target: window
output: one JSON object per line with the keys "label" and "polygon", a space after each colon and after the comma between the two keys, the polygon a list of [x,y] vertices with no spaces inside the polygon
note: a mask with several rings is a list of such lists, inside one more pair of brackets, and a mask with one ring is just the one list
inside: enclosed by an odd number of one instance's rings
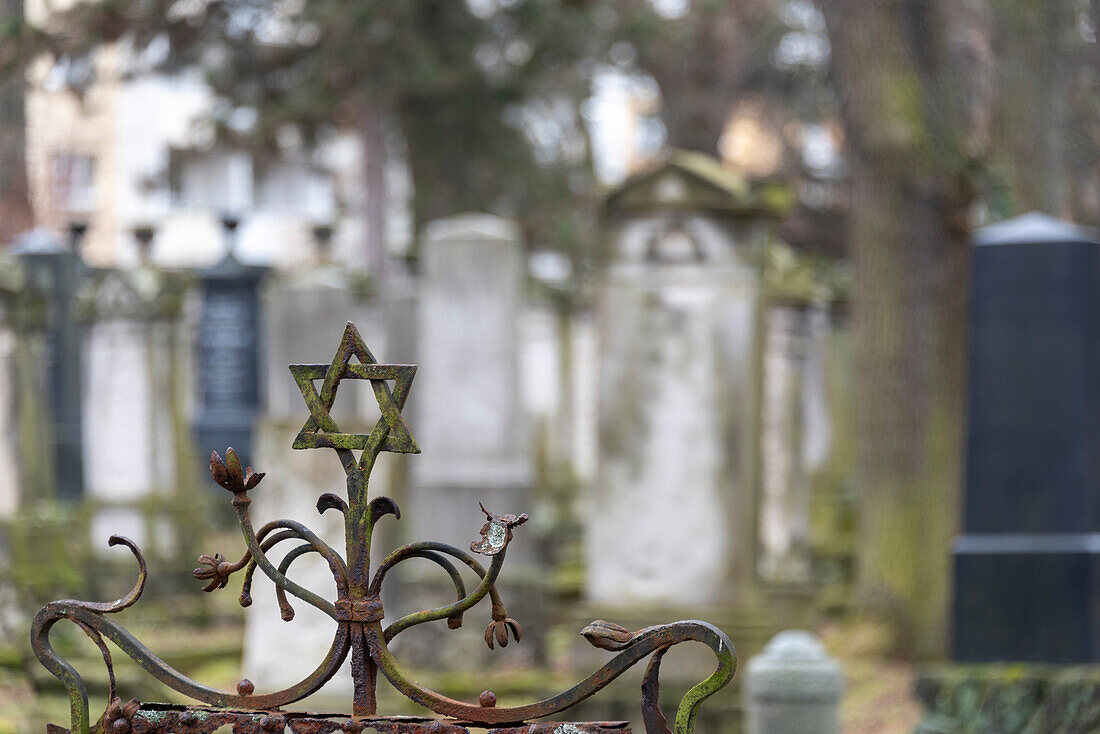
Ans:
{"label": "window", "polygon": [[305,216],[318,221],[330,219],[335,216],[334,205],[336,198],[332,176],[315,165],[300,161],[282,160],[269,162],[257,170],[257,205],[268,210]]}
{"label": "window", "polygon": [[72,212],[89,212],[95,209],[97,196],[95,174],[96,162],[94,157],[88,155],[69,153],[55,154],[52,163],[52,196],[55,209]]}
{"label": "window", "polygon": [[200,151],[172,149],[169,158],[169,179],[173,203],[178,206],[209,209],[214,211],[240,213],[253,206],[253,174],[251,157],[246,153],[220,150]]}

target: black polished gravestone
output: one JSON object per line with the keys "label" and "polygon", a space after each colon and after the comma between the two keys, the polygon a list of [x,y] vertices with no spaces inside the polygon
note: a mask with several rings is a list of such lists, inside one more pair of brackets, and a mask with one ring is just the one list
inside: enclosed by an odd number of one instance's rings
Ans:
{"label": "black polished gravestone", "polygon": [[969,423],[964,530],[955,547],[954,658],[960,661],[984,662],[999,660],[1069,663],[1100,662],[1100,243],[1080,229],[1043,215],[1031,214],[977,231],[973,249]]}
{"label": "black polished gravestone", "polygon": [[227,243],[227,253],[223,260],[200,274],[202,302],[197,341],[197,366],[199,409],[194,428],[195,438],[201,461],[207,462],[211,451],[224,451],[227,446],[233,447],[244,462],[251,462],[254,420],[261,407],[260,378],[258,367],[261,322],[259,288],[267,268],[242,264],[234,255],[237,221],[228,217],[223,221]]}

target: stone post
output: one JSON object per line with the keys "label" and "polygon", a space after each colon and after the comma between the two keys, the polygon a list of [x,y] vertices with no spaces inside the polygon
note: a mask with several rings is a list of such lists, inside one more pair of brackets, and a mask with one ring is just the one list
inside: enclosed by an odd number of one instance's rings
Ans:
{"label": "stone post", "polygon": [[7,437],[0,451],[0,518],[8,518],[33,502],[55,498],[54,460],[48,391],[49,376],[43,368],[48,314],[48,291],[29,276],[30,270],[18,255],[0,255],[0,407],[0,433]]}
{"label": "stone post", "polygon": [[789,630],[777,634],[760,654],[750,659],[745,673],[743,693],[745,702],[746,734],[837,734],[839,730],[839,706],[843,689],[843,677],[838,663],[827,654],[821,642],[809,631]]}

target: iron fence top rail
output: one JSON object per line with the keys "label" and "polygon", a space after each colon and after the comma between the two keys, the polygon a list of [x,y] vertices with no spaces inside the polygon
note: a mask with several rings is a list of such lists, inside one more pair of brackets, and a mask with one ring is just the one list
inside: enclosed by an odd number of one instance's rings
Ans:
{"label": "iron fence top rail", "polygon": [[[276,519],[254,529],[249,493],[259,488],[266,475],[243,465],[235,450],[211,454],[210,471],[214,482],[230,492],[247,551],[234,563],[219,553],[201,555],[194,575],[209,593],[226,587],[232,575],[244,570],[240,605],[251,606],[251,584],[257,567],[274,583],[283,620],[291,620],[295,614],[289,595],[324,612],[338,623],[332,644],[315,670],[297,683],[280,691],[258,693],[252,681],[243,678],[233,691],[218,690],[194,681],[155,655],[110,616],[138,602],[147,578],[145,561],[136,542],[113,535],[109,545],[125,545],[138,561],[138,578],[130,593],[109,604],[64,599],[43,606],[32,623],[32,644],[38,660],[69,690],[71,728],[48,724],[47,734],[151,734],[160,733],[207,734],[229,724],[235,734],[291,731],[297,734],[374,731],[390,734],[468,734],[470,728],[488,729],[491,734],[613,734],[629,730],[625,722],[533,721],[560,713],[593,695],[639,661],[650,658],[642,683],[642,716],[648,734],[692,734],[700,704],[731,681],[737,669],[736,651],[727,636],[712,624],[691,620],[632,630],[598,619],[581,631],[591,645],[618,654],[570,689],[541,701],[515,707],[498,707],[496,694],[486,689],[475,704],[451,699],[420,684],[402,667],[387,646],[394,637],[410,627],[446,619],[451,630],[461,626],[464,614],[488,596],[492,604],[484,641],[491,650],[522,640],[522,626],[509,616],[495,585],[516,530],[528,520],[527,514],[497,514],[481,506],[486,519],[468,550],[430,541],[407,544],[388,555],[372,578],[369,560],[374,525],[389,514],[400,520],[400,508],[390,497],[368,497],[369,476],[381,452],[420,453],[402,413],[417,366],[379,364],[354,325],[348,322],[331,363],[289,366],[310,414],[293,442],[293,449],[333,449],[347,475],[347,499],[331,492],[319,495],[317,512],[337,511],[344,516],[345,544],[342,554],[297,520]],[[427,558],[447,573],[455,589],[455,601],[403,616],[385,627],[381,591],[387,570],[409,558]],[[659,706],[659,667],[664,653],[673,645],[690,641],[706,644],[718,659],[715,672],[684,695],[671,728]],[[77,625],[98,646],[109,674],[108,706],[98,720],[91,719],[87,688],[80,674],[49,644],[50,629],[62,619]],[[187,706],[126,701],[117,692],[108,640],[140,665],[150,676],[200,704]],[[344,433],[330,413],[344,379],[369,381],[381,414],[370,434]],[[350,656],[353,683],[352,714],[300,713],[281,709],[322,689]],[[313,552],[322,556],[336,582],[336,600],[327,599],[288,578],[294,560]],[[379,672],[397,691],[444,718],[378,716],[376,709],[376,686]],[[276,566],[267,554],[286,540],[296,543]],[[469,591],[458,569],[464,565],[478,580]],[[473,554],[489,557],[488,569]]]}

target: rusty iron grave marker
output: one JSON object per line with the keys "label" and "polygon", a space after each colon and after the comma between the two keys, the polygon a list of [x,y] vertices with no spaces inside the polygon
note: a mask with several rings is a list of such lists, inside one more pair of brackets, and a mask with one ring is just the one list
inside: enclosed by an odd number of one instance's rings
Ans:
{"label": "rusty iron grave marker", "polygon": [[[282,732],[317,734],[374,730],[388,734],[467,734],[470,727],[490,729],[492,734],[629,734],[627,722],[534,722],[564,710],[593,695],[641,659],[651,656],[642,684],[642,712],[647,734],[692,734],[700,703],[732,680],[737,666],[736,652],[724,632],[703,621],[684,621],[631,631],[603,620],[594,621],[580,632],[592,645],[618,654],[571,689],[544,700],[516,707],[498,707],[494,693],[485,690],[474,704],[443,697],[414,680],[386,646],[398,634],[415,625],[444,620],[452,630],[461,626],[463,613],[488,596],[492,605],[485,640],[490,648],[522,638],[521,625],[508,616],[495,585],[515,529],[527,520],[527,515],[497,515],[482,507],[487,519],[470,551],[491,558],[487,569],[469,552],[440,542],[415,542],[391,552],[372,576],[368,562],[373,526],[386,515],[401,516],[396,503],[387,497],[368,498],[368,478],[380,452],[419,453],[418,446],[401,415],[417,367],[377,363],[353,324],[348,323],[332,363],[289,366],[311,414],[293,443],[295,449],[334,448],[347,474],[347,498],[326,492],[317,501],[318,512],[337,511],[344,515],[345,552],[343,556],[298,520],[276,519],[254,530],[248,494],[265,476],[243,467],[234,449],[212,454],[210,468],[214,481],[230,492],[247,548],[240,560],[230,563],[219,554],[201,556],[195,574],[209,592],[225,587],[233,573],[244,570],[240,604],[249,606],[252,580],[257,567],[274,582],[283,619],[294,617],[288,594],[328,614],[338,625],[329,651],[315,671],[299,683],[278,692],[257,693],[252,682],[242,679],[234,691],[221,691],[193,681],[164,662],[109,616],[136,603],[146,583],[146,565],[138,546],[128,538],[113,536],[108,543],[128,547],[139,565],[138,581],[128,595],[107,604],[62,599],[45,605],[32,622],[32,644],[39,661],[68,688],[71,705],[71,729],[47,724],[47,734],[212,733],[229,724],[235,734]],[[458,601],[401,617],[387,624],[379,593],[389,569],[409,558],[429,559],[452,579]],[[684,694],[671,729],[657,702],[660,660],[671,646],[688,640],[706,644],[718,659],[717,671]],[[86,685],[75,669],[54,650],[48,638],[52,626],[67,619],[85,632],[100,649],[109,674],[108,708],[96,721],[91,720]],[[107,639],[156,679],[200,705],[149,704],[118,698]],[[342,432],[329,413],[344,378],[370,381],[382,415],[368,435]],[[351,715],[315,714],[280,710],[318,691],[340,668],[350,653],[354,689]],[[337,600],[331,602],[290,580],[287,575],[294,559],[313,552],[325,559],[337,585]],[[378,672],[398,691],[441,717],[378,716],[375,695]],[[276,567],[266,553],[285,540],[295,545]],[[461,564],[477,575],[477,586],[468,592],[459,570]]]}

